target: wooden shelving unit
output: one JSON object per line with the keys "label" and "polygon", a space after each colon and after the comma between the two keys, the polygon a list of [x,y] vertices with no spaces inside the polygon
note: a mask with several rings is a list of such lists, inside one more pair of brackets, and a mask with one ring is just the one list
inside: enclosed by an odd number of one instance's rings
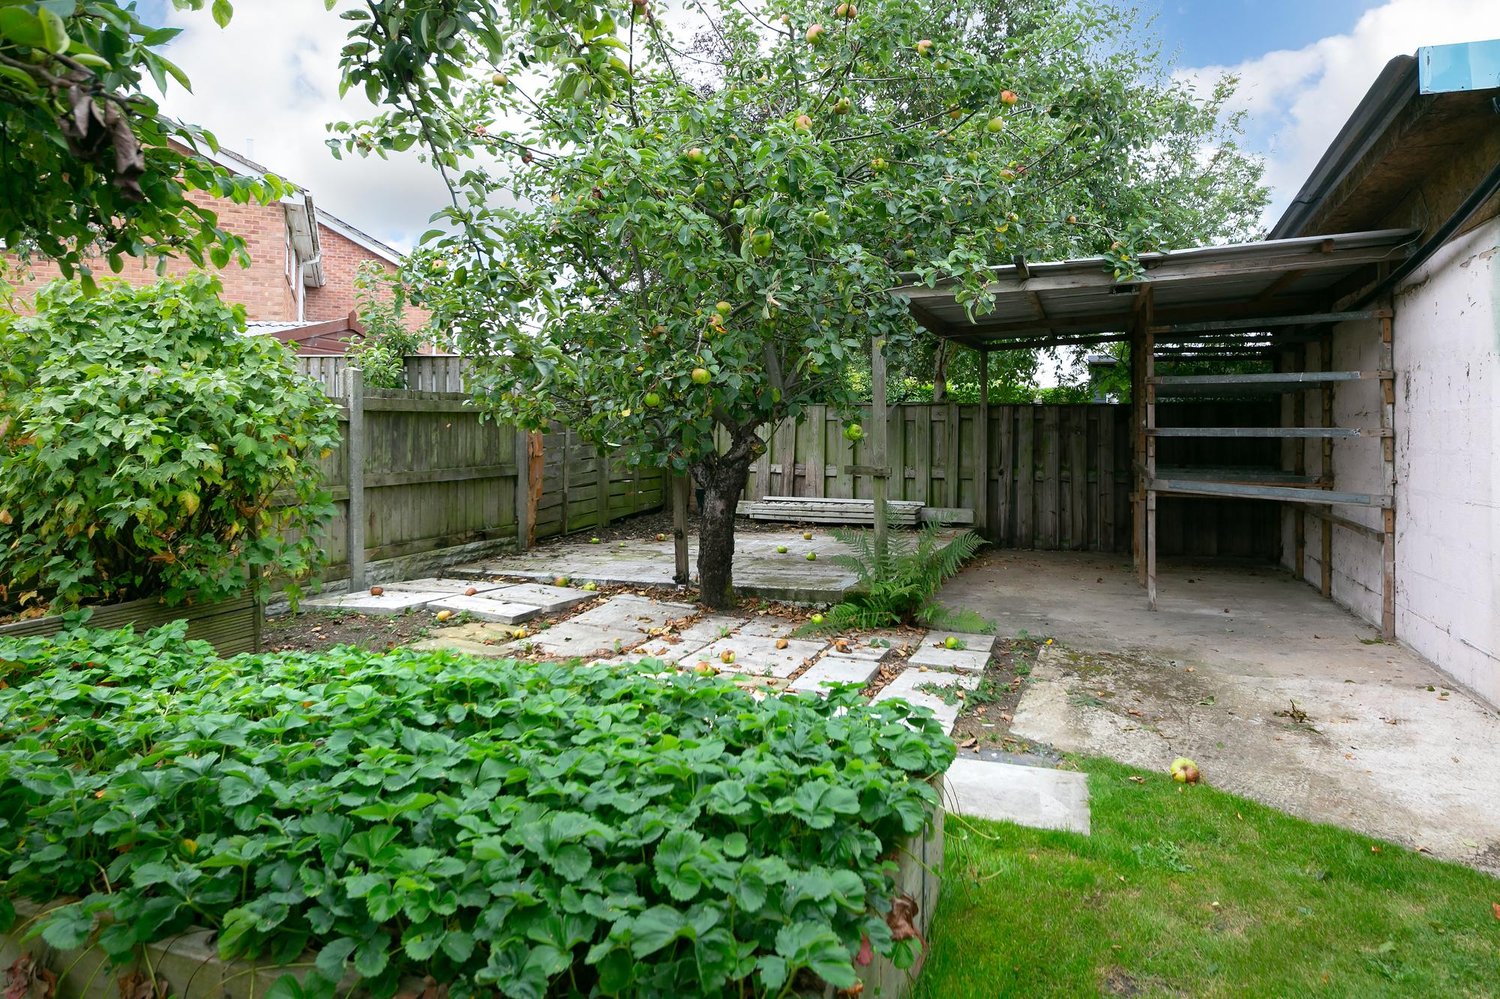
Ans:
{"label": "wooden shelving unit", "polygon": [[[1156,509],[1158,495],[1256,499],[1296,504],[1294,565],[1300,577],[1304,570],[1307,515],[1320,522],[1321,587],[1324,597],[1332,596],[1332,528],[1338,526],[1381,540],[1383,561],[1383,633],[1394,636],[1394,377],[1390,310],[1356,315],[1317,317],[1317,329],[1299,330],[1294,340],[1302,357],[1309,341],[1317,343],[1321,369],[1221,375],[1156,375],[1157,351],[1148,329],[1133,338],[1134,345],[1143,349],[1143,418],[1137,450],[1144,466],[1145,583],[1151,608],[1157,607],[1156,564]],[[1292,395],[1293,425],[1269,427],[1158,427],[1157,403],[1160,399],[1255,394]],[[1165,438],[1267,438],[1294,441],[1293,468],[1156,467],[1156,440]],[[1347,318],[1375,318],[1381,323],[1382,345],[1381,367],[1374,370],[1332,370],[1331,323]],[[1334,480],[1333,447],[1334,440],[1377,440],[1384,491],[1375,494],[1338,489]],[[1381,394],[1379,427],[1346,427],[1333,425],[1333,397],[1336,386],[1363,381],[1379,382]],[[1344,505],[1382,510],[1380,530],[1333,512]],[[1305,392],[1319,391],[1318,423],[1309,425]],[[1317,474],[1307,470],[1307,443],[1321,444]]]}

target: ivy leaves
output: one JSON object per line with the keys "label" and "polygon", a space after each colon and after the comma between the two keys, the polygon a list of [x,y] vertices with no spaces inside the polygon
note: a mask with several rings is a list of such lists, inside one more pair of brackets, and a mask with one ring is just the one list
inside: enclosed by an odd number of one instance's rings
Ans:
{"label": "ivy leaves", "polygon": [[262,655],[219,661],[175,626],[148,634],[84,632],[0,644],[0,812],[20,819],[0,826],[0,899],[80,897],[42,920],[38,931],[56,947],[97,941],[122,962],[139,945],[206,921],[216,929],[222,956],[313,962],[314,969],[286,999],[325,999],[351,970],[375,996],[389,996],[404,975],[431,975],[462,996],[490,987],[513,997],[595,990],[602,995],[782,994],[799,976],[849,988],[857,979],[853,958],[865,936],[893,954],[884,920],[893,893],[891,849],[924,826],[938,802],[927,779],[952,761],[953,746],[926,713],[895,702],[864,706],[852,695],[755,699],[727,681],[651,676],[660,666],[591,667],[466,660],[444,653],[339,651],[319,655]]}

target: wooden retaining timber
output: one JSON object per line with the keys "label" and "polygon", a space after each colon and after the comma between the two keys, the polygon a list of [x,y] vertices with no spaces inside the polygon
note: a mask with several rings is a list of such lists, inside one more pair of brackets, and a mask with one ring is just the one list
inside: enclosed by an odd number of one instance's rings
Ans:
{"label": "wooden retaining timber", "polygon": [[[188,620],[188,638],[211,643],[221,657],[260,650],[262,633],[262,608],[249,594],[225,601],[204,605],[166,606],[156,599],[144,599],[94,608],[87,623],[90,628],[117,629],[132,624],[138,633],[180,619]],[[49,616],[0,625],[0,637],[21,637],[57,635],[66,623],[62,616]]]}
{"label": "wooden retaining timber", "polygon": [[[867,525],[874,523],[875,503],[873,499],[867,500],[848,498],[807,498],[791,496],[769,496],[757,501],[741,501],[736,510],[738,515],[765,521],[822,523]],[[897,526],[915,526],[923,506],[920,502],[900,501],[887,501],[888,523]]]}

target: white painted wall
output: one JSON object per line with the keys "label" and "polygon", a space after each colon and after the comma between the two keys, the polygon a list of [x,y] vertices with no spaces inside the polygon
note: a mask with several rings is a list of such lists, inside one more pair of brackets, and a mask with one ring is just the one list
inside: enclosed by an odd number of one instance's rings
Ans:
{"label": "white painted wall", "polygon": [[1500,705],[1500,220],[1494,220],[1445,246],[1397,291],[1395,332],[1397,451],[1397,634],[1401,640],[1494,704]]}

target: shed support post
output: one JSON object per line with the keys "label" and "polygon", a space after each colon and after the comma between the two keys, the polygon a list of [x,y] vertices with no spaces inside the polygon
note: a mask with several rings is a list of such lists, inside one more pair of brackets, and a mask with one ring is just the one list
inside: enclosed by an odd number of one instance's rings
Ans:
{"label": "shed support post", "polygon": [[1139,584],[1149,587],[1148,561],[1155,561],[1148,553],[1148,486],[1147,465],[1148,415],[1154,416],[1154,406],[1148,414],[1148,385],[1154,341],[1152,330],[1152,288],[1147,284],[1140,290],[1129,333],[1131,389],[1132,475],[1132,503],[1133,525],[1132,546],[1133,560]]}
{"label": "shed support post", "polygon": [[980,536],[990,540],[990,450],[989,437],[990,421],[988,349],[980,348],[979,353],[979,396],[976,435],[976,455],[974,464],[975,484],[975,525]]}
{"label": "shed support post", "polygon": [[1151,611],[1157,610],[1157,512],[1158,494],[1155,488],[1156,476],[1156,455],[1157,439],[1151,433],[1156,427],[1155,347],[1153,338],[1148,329],[1144,356],[1145,368],[1144,386],[1145,390],[1146,430],[1145,440],[1146,526],[1147,563],[1146,568],[1148,606]]}
{"label": "shed support post", "polygon": [[[1326,517],[1320,520],[1320,592],[1325,599],[1332,599],[1332,537],[1333,525]],[[1326,488],[1334,488],[1333,441],[1330,437],[1322,440],[1321,476]],[[1326,428],[1333,426],[1333,385],[1325,384],[1321,393],[1321,425]],[[1320,371],[1332,371],[1332,333],[1325,330],[1319,337],[1320,359]]]}
{"label": "shed support post", "polygon": [[887,416],[885,340],[883,336],[872,337],[871,352],[872,390],[871,464],[874,468],[872,486],[874,513],[874,542],[877,558],[883,560],[888,548],[888,515],[886,504],[888,497],[889,471],[886,467],[888,456],[888,427]]}
{"label": "shed support post", "polygon": [[361,367],[351,366],[346,369],[345,401],[348,411],[346,455],[348,498],[346,512],[347,539],[346,543],[349,574],[348,593],[357,593],[366,587],[366,536],[367,526],[366,499],[364,487],[365,441],[364,383]]}

